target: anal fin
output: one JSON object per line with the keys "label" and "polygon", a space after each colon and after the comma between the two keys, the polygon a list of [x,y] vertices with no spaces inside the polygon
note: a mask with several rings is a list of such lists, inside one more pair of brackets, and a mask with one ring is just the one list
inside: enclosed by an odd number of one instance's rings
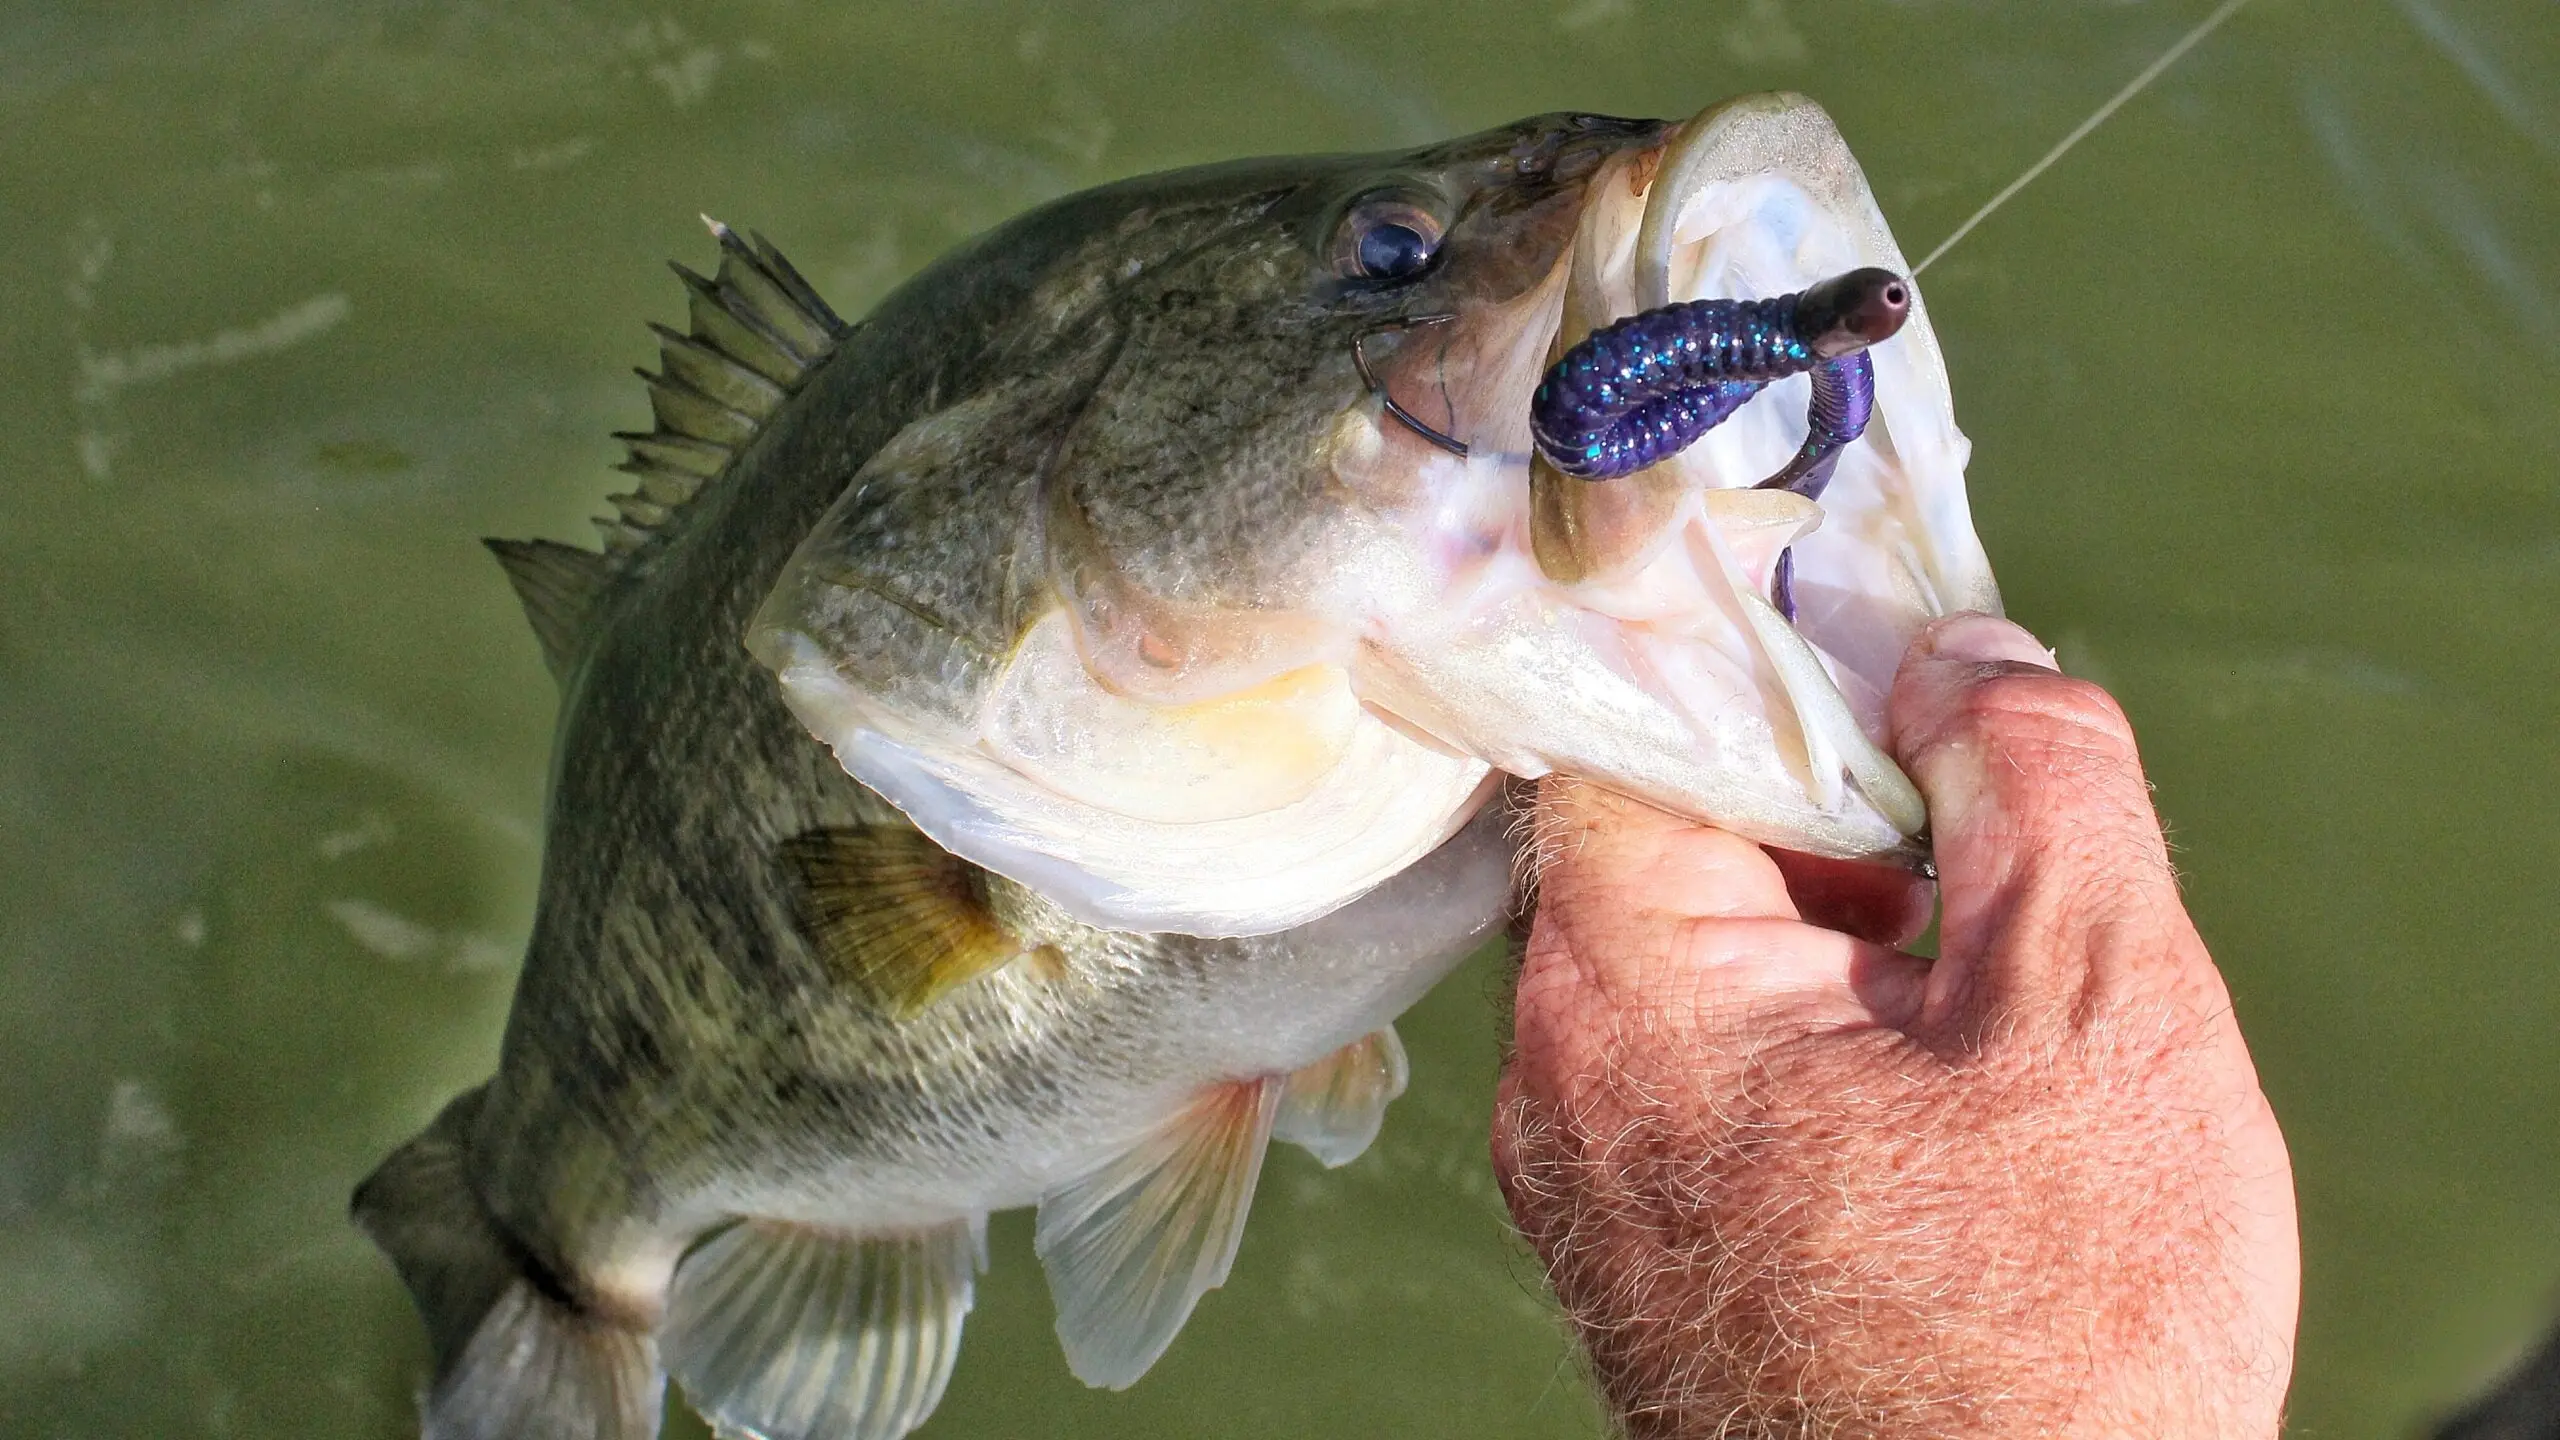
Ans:
{"label": "anal fin", "polygon": [[1025,949],[986,908],[974,868],[910,827],[880,824],[812,830],[782,843],[781,853],[798,883],[804,929],[835,970],[893,1014],[911,1016],[953,989],[1017,956]]}
{"label": "anal fin", "polygon": [[949,1378],[984,1253],[983,1220],[964,1220],[910,1233],[865,1237],[784,1222],[746,1220],[722,1232],[689,1253],[678,1269],[660,1342],[669,1366],[690,1400],[721,1436],[776,1440],[896,1440],[920,1426],[939,1402]]}
{"label": "anal fin", "polygon": [[1216,1085],[1155,1133],[1076,1182],[1043,1197],[1038,1208],[1034,1246],[1044,1265],[1057,1313],[1056,1329],[1071,1370],[1088,1385],[1123,1390],[1140,1378],[1167,1349],[1203,1294],[1224,1282],[1235,1256],[1286,1081],[1274,1077]]}
{"label": "anal fin", "polygon": [[1287,1077],[1274,1125],[1274,1137],[1303,1147],[1328,1168],[1338,1168],[1361,1156],[1379,1133],[1387,1106],[1404,1092],[1410,1075],[1406,1055],[1392,1026],[1386,1026]]}

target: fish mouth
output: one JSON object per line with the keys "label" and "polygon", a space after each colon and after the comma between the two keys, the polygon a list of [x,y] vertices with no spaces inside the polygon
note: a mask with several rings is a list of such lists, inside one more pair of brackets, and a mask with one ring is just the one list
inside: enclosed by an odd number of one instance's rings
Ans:
{"label": "fish mouth", "polygon": [[[1605,324],[1679,301],[1785,296],[1859,267],[1879,267],[1902,278],[1911,312],[1900,333],[1872,351],[1880,415],[1855,470],[1893,499],[1963,499],[1962,472],[1970,447],[1955,426],[1945,364],[1915,278],[1842,135],[1821,107],[1802,94],[1776,93],[1724,101],[1674,128],[1659,148],[1619,155],[1596,181],[1572,250],[1548,360]],[[1669,511],[1680,496],[1753,484],[1777,468],[1803,437],[1809,381],[1797,376],[1774,385],[1681,454],[1625,480],[1541,485],[1534,542],[1543,569],[1564,585],[1636,569],[1675,532]],[[1987,565],[1969,524],[1944,525],[1942,515],[1912,515],[1911,581],[1958,609],[1998,603]],[[1825,527],[1838,534],[1841,516],[1867,507],[1861,494],[1825,508]]]}
{"label": "fish mouth", "polygon": [[[1592,178],[1572,246],[1541,293],[1461,322],[1482,333],[1381,377],[1389,384],[1436,384],[1466,461],[1430,461],[1396,438],[1406,466],[1474,469],[1477,493],[1527,493],[1521,512],[1474,511],[1429,537],[1433,554],[1480,557],[1444,569],[1438,603],[1371,637],[1361,693],[1418,728],[1517,775],[1572,774],[1767,843],[1828,855],[1915,864],[1925,859],[1925,807],[1884,749],[1886,700],[1904,648],[1930,618],[1959,610],[1999,611],[1998,591],[1967,511],[1963,474],[1970,447],[1955,423],[1946,368],[1917,285],[1847,144],[1819,105],[1798,94],[1770,94],[1724,102],[1673,128],[1660,145],[1613,155]],[[1817,500],[1753,486],[1782,469],[1805,441],[1811,383],[1801,375],[1770,385],[1678,455],[1618,479],[1571,479],[1535,452],[1524,432],[1537,376],[1597,328],[1682,300],[1776,298],[1865,266],[1903,277],[1911,308],[1900,332],[1872,349],[1875,413]],[[1789,555],[1792,596],[1772,597],[1780,554]]]}

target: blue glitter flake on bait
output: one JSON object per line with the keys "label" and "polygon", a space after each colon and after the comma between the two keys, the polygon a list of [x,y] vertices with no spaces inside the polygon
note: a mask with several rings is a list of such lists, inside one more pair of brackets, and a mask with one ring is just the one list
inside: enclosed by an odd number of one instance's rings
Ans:
{"label": "blue glitter flake on bait", "polygon": [[1795,294],[1760,300],[1710,299],[1675,303],[1617,321],[1585,338],[1551,366],[1531,400],[1531,428],[1539,452],[1562,474],[1590,480],[1617,478],[1668,459],[1698,440],[1768,384],[1808,372],[1814,385],[1806,444],[1793,461],[1761,484],[1816,496],[1832,471],[1839,451],[1861,434],[1872,412],[1873,378],[1864,350],[1898,332],[1909,313],[1910,286],[1893,272],[1871,268],[1849,272]]}
{"label": "blue glitter flake on bait", "polygon": [[[1591,334],[1552,365],[1532,398],[1531,429],[1538,451],[1562,474],[1592,481],[1618,478],[1666,460],[1693,444],[1769,384],[1802,372],[1812,379],[1807,438],[1793,459],[1755,488],[1783,488],[1816,500],[1831,478],[1841,452],[1862,434],[1873,413],[1874,381],[1867,349],[1897,333],[1909,315],[1910,286],[1891,271],[1863,267],[1793,294],[1762,300],[1713,299],[1678,302],[1622,319]],[[1772,574],[1771,603],[1792,621],[1792,549],[1781,551]]]}

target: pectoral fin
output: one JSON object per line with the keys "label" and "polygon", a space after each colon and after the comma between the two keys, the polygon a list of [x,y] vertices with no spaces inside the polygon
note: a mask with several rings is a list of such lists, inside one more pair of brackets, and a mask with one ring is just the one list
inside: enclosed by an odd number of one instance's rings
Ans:
{"label": "pectoral fin", "polygon": [[803,1225],[750,1220],[723,1231],[688,1255],[677,1270],[660,1347],[691,1401],[722,1435],[752,1435],[764,1440],[897,1440],[922,1424],[940,1400],[955,1361],[962,1324],[972,1306],[974,1275],[984,1264],[983,1220],[965,1220],[904,1234],[860,1237]]}
{"label": "pectoral fin", "polygon": [[804,929],[837,973],[896,1015],[916,1014],[953,989],[1017,957],[1024,949],[986,908],[975,869],[913,829],[889,824],[813,830],[782,843],[781,856],[797,883]]}
{"label": "pectoral fin", "polygon": [[1405,1052],[1392,1026],[1379,1030],[1288,1076],[1274,1125],[1274,1137],[1300,1146],[1329,1168],[1339,1168],[1362,1155],[1380,1131],[1387,1106],[1405,1090],[1410,1075]]}
{"label": "pectoral fin", "polygon": [[1224,1282],[1236,1253],[1286,1080],[1276,1077],[1224,1084],[1209,1091],[1162,1129],[1085,1177],[1041,1199],[1034,1238],[1057,1309],[1057,1331],[1071,1370],[1088,1385],[1117,1390],[1131,1386],[1165,1352],[1203,1294]]}

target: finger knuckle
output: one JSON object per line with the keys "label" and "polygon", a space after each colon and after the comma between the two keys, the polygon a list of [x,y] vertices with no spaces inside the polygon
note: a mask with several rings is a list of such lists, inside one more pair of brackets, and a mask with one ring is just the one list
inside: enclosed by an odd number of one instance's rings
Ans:
{"label": "finger knuckle", "polygon": [[2017,736],[2130,758],[2135,745],[2129,721],[2111,694],[2091,681],[2042,671],[2001,667],[1970,689],[1958,713],[1959,722],[1976,732],[2005,736]]}

